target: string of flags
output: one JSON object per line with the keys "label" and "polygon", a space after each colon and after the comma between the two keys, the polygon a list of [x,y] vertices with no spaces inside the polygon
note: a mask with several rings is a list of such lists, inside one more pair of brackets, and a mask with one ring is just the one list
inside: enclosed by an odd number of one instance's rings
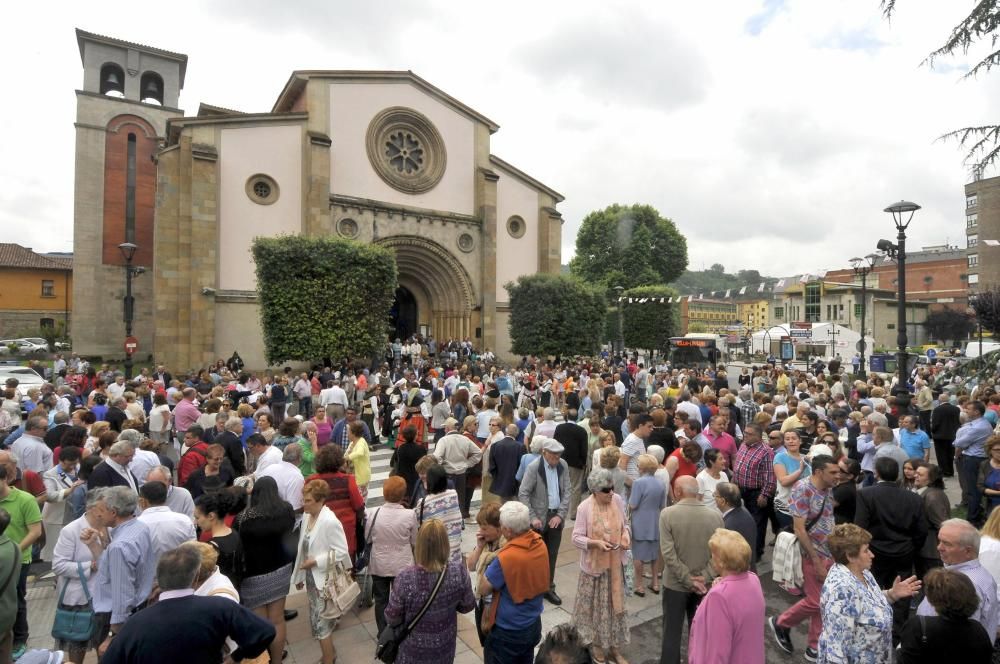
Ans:
{"label": "string of flags", "polygon": [[[684,301],[691,302],[695,300],[704,300],[707,293],[700,293],[667,297],[634,297],[620,296],[616,299],[619,303],[638,304],[654,303],[665,304],[680,303]],[[728,289],[724,291],[708,291],[707,296],[711,299],[719,298],[730,299],[735,289]],[[772,294],[775,289],[783,288],[787,283],[794,282],[794,278],[781,278],[769,289]],[[799,277],[798,283],[804,284],[815,278],[821,278],[825,275],[804,274]],[[753,286],[743,286],[736,291],[737,296],[747,296],[748,287],[753,294]],[[756,289],[756,293],[763,294],[768,287],[767,282],[761,282]]]}

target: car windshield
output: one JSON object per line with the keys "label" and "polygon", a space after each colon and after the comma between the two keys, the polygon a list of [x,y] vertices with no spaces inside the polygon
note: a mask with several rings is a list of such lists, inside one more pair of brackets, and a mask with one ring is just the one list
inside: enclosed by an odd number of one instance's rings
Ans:
{"label": "car windshield", "polygon": [[49,343],[45,339],[41,338],[25,338],[24,341],[39,345],[46,345]]}

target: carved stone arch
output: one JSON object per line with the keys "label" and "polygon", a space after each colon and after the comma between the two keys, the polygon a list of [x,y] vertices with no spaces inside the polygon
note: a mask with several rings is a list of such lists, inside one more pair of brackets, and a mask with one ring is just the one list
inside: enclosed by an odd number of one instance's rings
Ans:
{"label": "carved stone arch", "polygon": [[149,122],[138,116],[130,114],[124,114],[113,117],[108,123],[107,131],[113,133],[118,133],[125,125],[132,125],[139,128],[147,139],[157,139],[157,133]]}
{"label": "carved stone arch", "polygon": [[465,269],[453,254],[434,241],[415,236],[404,235],[384,238],[375,241],[379,245],[392,249],[395,253],[400,285],[419,284],[428,304],[420,309],[420,324],[429,326],[432,335],[439,339],[471,337],[473,333],[472,311],[476,305],[476,297],[473,283]]}

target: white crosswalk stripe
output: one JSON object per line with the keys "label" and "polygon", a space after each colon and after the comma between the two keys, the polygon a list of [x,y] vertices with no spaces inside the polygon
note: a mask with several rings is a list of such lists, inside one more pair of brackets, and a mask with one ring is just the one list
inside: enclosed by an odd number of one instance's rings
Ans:
{"label": "white crosswalk stripe", "polygon": [[[368,486],[368,492],[366,507],[376,507],[385,503],[382,495],[382,486],[384,482],[390,475],[390,460],[394,450],[387,446],[383,446],[371,453],[370,458],[372,476]],[[474,514],[481,502],[481,489],[476,489],[473,495],[470,511]],[[432,446],[429,451],[433,450]]]}

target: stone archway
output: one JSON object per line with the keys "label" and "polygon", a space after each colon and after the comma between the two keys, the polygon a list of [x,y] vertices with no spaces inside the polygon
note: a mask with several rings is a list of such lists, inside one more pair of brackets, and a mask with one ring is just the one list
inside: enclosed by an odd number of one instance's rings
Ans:
{"label": "stone archway", "polygon": [[415,301],[418,319],[417,325],[429,325],[430,334],[437,339],[462,338],[475,336],[471,313],[476,303],[472,282],[464,268],[455,257],[442,246],[430,240],[414,236],[394,236],[381,239],[375,243],[394,250],[398,271],[398,285],[411,293]]}

